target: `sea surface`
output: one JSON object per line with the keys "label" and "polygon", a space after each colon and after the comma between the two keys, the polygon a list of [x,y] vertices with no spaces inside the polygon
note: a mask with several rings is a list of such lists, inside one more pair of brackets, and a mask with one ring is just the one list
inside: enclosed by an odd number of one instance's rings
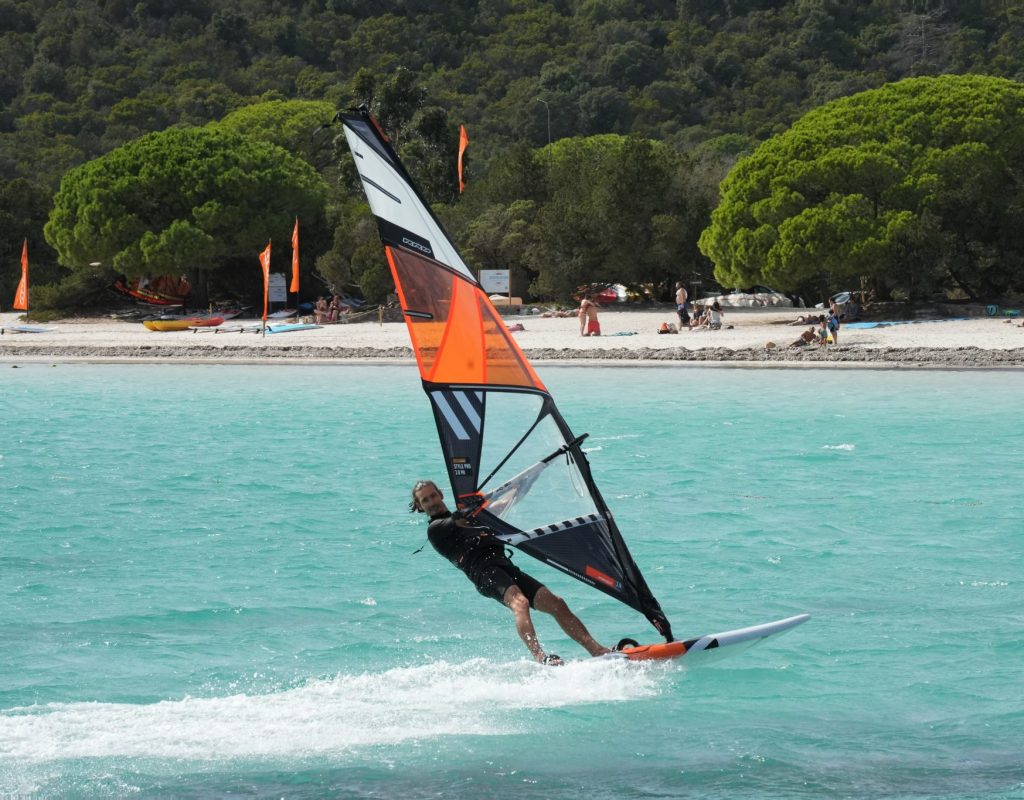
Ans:
{"label": "sea surface", "polygon": [[[561,669],[530,663],[506,609],[484,597],[424,543],[425,520],[405,506],[414,479],[443,475],[433,420],[413,366],[3,365],[0,378],[0,797],[537,798],[1024,798],[1024,374],[1017,372],[769,370],[696,368],[539,368],[571,427],[583,434],[593,471],[638,562],[681,639],[807,612],[811,622],[726,660],[645,666],[590,660],[547,618],[537,618],[543,645],[573,661]],[[562,595],[601,641],[659,638],[637,613],[519,553],[516,560]]]}

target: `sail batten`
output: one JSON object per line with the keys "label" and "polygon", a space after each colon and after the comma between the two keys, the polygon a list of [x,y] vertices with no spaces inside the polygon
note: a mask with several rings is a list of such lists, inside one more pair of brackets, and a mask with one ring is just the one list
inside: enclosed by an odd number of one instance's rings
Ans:
{"label": "sail batten", "polygon": [[478,521],[506,543],[641,612],[668,641],[672,628],[636,565],[593,479],[581,442],[560,415],[552,397],[414,184],[374,119],[364,111],[340,115],[370,207],[374,215],[401,304],[426,395],[430,401],[453,494],[460,506],[473,509]]}

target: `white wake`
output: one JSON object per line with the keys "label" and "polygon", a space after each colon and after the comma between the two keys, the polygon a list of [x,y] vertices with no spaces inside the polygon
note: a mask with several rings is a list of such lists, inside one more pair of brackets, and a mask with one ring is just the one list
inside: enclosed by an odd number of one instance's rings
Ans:
{"label": "white wake", "polygon": [[169,700],[150,704],[75,702],[8,709],[0,713],[0,762],[38,762],[94,757],[143,757],[209,760],[251,757],[312,755],[449,735],[499,735],[529,730],[529,710],[625,701],[657,694],[657,671],[614,660],[579,661],[559,668],[542,667],[525,661],[500,664],[480,659],[461,664],[440,663],[312,680],[300,687],[277,693]]}

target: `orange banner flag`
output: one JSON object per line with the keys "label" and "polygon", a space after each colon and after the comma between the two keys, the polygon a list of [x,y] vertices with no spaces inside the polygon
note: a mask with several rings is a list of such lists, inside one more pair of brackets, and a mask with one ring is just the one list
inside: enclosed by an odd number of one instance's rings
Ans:
{"label": "orange banner flag", "polygon": [[27,243],[27,237],[23,242],[23,247],[21,259],[22,272],[20,281],[17,287],[13,304],[13,309],[25,311],[29,311],[29,273]]}
{"label": "orange banner flag", "polygon": [[296,218],[292,236],[292,275],[290,287],[290,291],[297,294],[299,291],[299,220]]}
{"label": "orange banner flag", "polygon": [[460,125],[460,133],[458,157],[458,167],[459,189],[460,193],[464,192],[465,184],[463,178],[463,158],[469,142],[468,136],[464,125]]}
{"label": "orange banner flag", "polygon": [[269,279],[269,275],[271,255],[271,242],[269,242],[264,251],[260,254],[259,259],[262,269],[264,282],[263,305],[263,314],[262,319],[265,325],[267,319],[268,311]]}

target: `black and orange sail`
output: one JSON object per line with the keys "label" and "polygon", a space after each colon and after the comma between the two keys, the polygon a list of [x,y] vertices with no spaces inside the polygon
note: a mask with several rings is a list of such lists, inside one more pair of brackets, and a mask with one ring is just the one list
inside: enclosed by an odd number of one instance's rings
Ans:
{"label": "black and orange sail", "polygon": [[479,522],[493,529],[503,541],[642,612],[667,641],[672,639],[670,625],[633,559],[593,479],[581,442],[569,429],[549,393],[425,201],[373,117],[362,111],[341,115],[348,142],[379,230],[410,334],[424,388],[432,406],[449,477],[458,506],[473,510]]}

